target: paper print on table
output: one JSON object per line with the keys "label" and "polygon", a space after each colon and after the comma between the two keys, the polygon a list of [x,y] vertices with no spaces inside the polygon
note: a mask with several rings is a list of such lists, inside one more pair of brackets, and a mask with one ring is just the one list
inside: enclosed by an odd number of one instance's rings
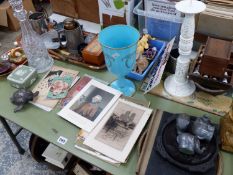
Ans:
{"label": "paper print on table", "polygon": [[39,91],[39,96],[31,103],[47,111],[51,111],[56,105],[58,101],[57,99],[48,99],[47,96],[49,92],[49,90],[54,78],[57,77],[71,76],[73,79],[74,80],[77,76],[79,72],[77,71],[71,70],[56,66],[53,66],[49,72],[44,76],[38,84],[34,87],[33,92]]}
{"label": "paper print on table", "polygon": [[89,120],[94,121],[97,117],[102,111],[107,104],[109,104],[112,99],[113,99],[114,95],[101,89],[94,86],[90,86],[78,100],[72,105],[70,109],[76,113]]}
{"label": "paper print on table", "polygon": [[86,86],[87,84],[91,79],[90,77],[86,76],[82,77],[73,87],[72,86],[68,93],[66,97],[60,101],[60,107],[61,109],[70,102],[75,95],[82,90],[82,88]]}
{"label": "paper print on table", "polygon": [[47,97],[51,99],[58,99],[65,98],[71,85],[73,81],[73,77],[69,76],[66,76],[62,77],[54,77],[49,90],[48,95]]}
{"label": "paper print on table", "polygon": [[66,106],[57,114],[66,119],[77,126],[89,132],[93,129],[96,125],[108,111],[113,104],[114,104],[121,94],[122,93],[118,91],[95,80],[91,80]]}
{"label": "paper print on table", "polygon": [[87,137],[88,137],[89,133],[81,129],[81,131],[80,129],[77,135],[77,139],[76,141],[75,148],[76,148],[85,152],[96,157],[97,157],[102,160],[112,164],[115,166],[119,166],[120,164],[120,162],[110,158],[102,154],[87,146],[83,144],[83,143]]}
{"label": "paper print on table", "polygon": [[95,139],[112,147],[118,150],[123,150],[127,142],[135,128],[141,117],[143,116],[144,110],[134,107],[125,105],[125,103],[120,102],[116,107],[111,115],[111,116],[104,126],[100,131],[95,138]]}
{"label": "paper print on table", "polygon": [[84,142],[84,144],[109,157],[116,160],[124,163],[142,130],[145,125],[151,114],[152,110],[143,106],[121,99],[119,99],[115,105],[111,109],[108,113],[101,121],[93,130],[89,135]]}

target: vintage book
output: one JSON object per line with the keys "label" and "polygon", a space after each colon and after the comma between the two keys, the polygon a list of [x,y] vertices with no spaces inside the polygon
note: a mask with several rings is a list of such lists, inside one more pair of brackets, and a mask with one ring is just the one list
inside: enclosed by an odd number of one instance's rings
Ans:
{"label": "vintage book", "polygon": [[84,168],[80,165],[78,164],[80,163],[77,163],[74,168],[72,172],[76,175],[91,175],[91,173],[90,173]]}
{"label": "vintage book", "polygon": [[42,156],[46,158],[46,161],[63,169],[64,169],[67,164],[71,158],[72,156],[72,154],[71,154],[66,151],[65,151],[62,149],[50,143],[43,153]]}
{"label": "vintage book", "polygon": [[55,66],[54,65],[51,69],[41,80],[33,89],[33,92],[39,91],[39,93],[38,97],[31,103],[47,111],[51,111],[56,105],[58,103],[59,99],[48,99],[47,96],[49,92],[50,87],[52,84],[54,78],[57,77],[71,76],[73,79],[73,81],[76,81],[76,78],[79,72],[70,69],[66,69],[61,67]]}

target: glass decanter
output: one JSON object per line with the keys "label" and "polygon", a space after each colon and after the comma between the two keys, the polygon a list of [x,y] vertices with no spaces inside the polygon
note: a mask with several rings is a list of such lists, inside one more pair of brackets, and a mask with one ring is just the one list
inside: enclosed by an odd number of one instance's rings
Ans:
{"label": "glass decanter", "polygon": [[48,71],[52,66],[54,62],[52,58],[50,57],[43,41],[40,37],[33,29],[27,17],[27,12],[28,11],[24,10],[22,0],[9,0],[10,5],[11,5],[14,12],[14,17],[15,15],[18,19],[20,23],[22,35],[22,41],[21,39],[22,47],[28,60],[28,65],[36,69],[38,73],[42,73]]}

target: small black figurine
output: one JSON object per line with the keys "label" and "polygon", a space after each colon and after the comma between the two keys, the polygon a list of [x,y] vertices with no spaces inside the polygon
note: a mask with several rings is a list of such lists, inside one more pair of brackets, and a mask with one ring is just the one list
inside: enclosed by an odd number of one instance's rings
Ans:
{"label": "small black figurine", "polygon": [[30,90],[22,89],[20,89],[15,92],[14,93],[10,99],[12,103],[16,105],[16,109],[15,107],[14,112],[18,112],[19,111],[23,108],[24,104],[28,103],[28,102],[33,100],[33,98],[37,96],[39,93],[39,91],[37,91],[34,93]]}

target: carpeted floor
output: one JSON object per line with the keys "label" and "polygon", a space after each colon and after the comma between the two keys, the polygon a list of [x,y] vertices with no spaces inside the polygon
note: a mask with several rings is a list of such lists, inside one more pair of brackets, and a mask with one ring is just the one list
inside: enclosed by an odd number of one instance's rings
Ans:
{"label": "carpeted floor", "polygon": [[[65,175],[65,172],[61,171],[55,171],[51,170],[46,164],[36,162],[31,156],[29,151],[28,144],[30,137],[31,133],[25,130],[22,130],[22,131],[17,137],[22,146],[26,151],[24,155],[20,155],[17,150],[15,146],[6,132],[1,123],[0,124],[0,175]],[[18,126],[12,123],[10,123],[11,128],[15,131],[17,130]]]}

